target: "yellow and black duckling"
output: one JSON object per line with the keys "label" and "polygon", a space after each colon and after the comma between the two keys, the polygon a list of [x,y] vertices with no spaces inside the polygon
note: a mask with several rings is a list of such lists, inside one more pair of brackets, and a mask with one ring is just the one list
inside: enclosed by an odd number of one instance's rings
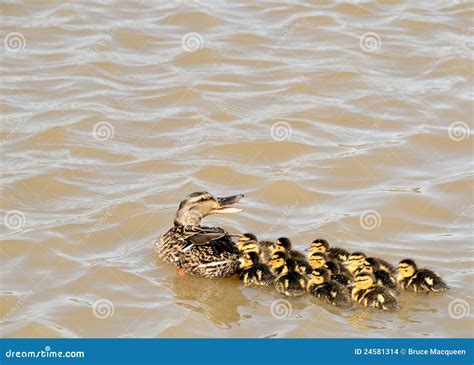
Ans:
{"label": "yellow and black duckling", "polygon": [[373,257],[369,257],[371,258],[366,258],[366,262],[367,262],[378,269],[376,270],[383,270],[391,274],[395,272],[397,270],[396,269],[393,265],[382,259]]}
{"label": "yellow and black duckling", "polygon": [[309,249],[311,253],[316,252],[325,253],[330,261],[335,261],[339,263],[345,262],[349,256],[349,252],[344,249],[336,247],[330,247],[328,241],[324,239],[315,239],[311,244]]}
{"label": "yellow and black duckling", "polygon": [[361,266],[366,262],[366,256],[364,253],[360,252],[355,252],[350,254],[345,264],[345,267],[352,273],[353,273]]}
{"label": "yellow and black duckling", "polygon": [[449,288],[447,284],[443,281],[439,275],[432,271],[427,269],[419,269],[414,261],[410,259],[401,260],[398,266],[398,273],[397,280],[398,284],[401,289],[418,293],[443,292],[447,291]]}
{"label": "yellow and black duckling", "polygon": [[280,275],[275,279],[275,288],[279,293],[289,297],[296,297],[304,295],[306,293],[307,283],[308,281],[305,275],[303,275],[296,271],[296,264],[294,259],[290,258],[286,260],[283,268]]}
{"label": "yellow and black duckling", "polygon": [[269,262],[269,265],[274,275],[277,276],[281,275],[283,271],[285,268],[285,264],[287,260],[291,258],[291,256],[287,253],[283,251],[277,251],[273,253]]}
{"label": "yellow and black duckling", "polygon": [[352,284],[353,278],[352,274],[344,267],[341,266],[337,263],[333,261],[327,261],[325,265],[325,268],[329,271],[330,275],[330,279],[337,282],[342,285],[346,286],[350,286]]}
{"label": "yellow and black duckling", "polygon": [[328,261],[328,257],[324,253],[318,252],[312,252],[309,257],[309,262],[313,269],[321,269],[323,268],[329,270],[331,274],[331,279],[338,282],[343,285],[347,286],[351,284],[352,280],[352,274],[348,270],[343,267],[339,265],[334,261]]}
{"label": "yellow and black duckling", "polygon": [[351,295],[347,287],[335,281],[331,281],[329,271],[325,269],[314,269],[307,285],[307,291],[312,295],[332,305],[344,308],[348,308],[352,306]]}
{"label": "yellow and black duckling", "polygon": [[294,259],[299,259],[306,260],[306,258],[305,254],[296,250],[292,249],[292,244],[290,240],[286,237],[281,237],[275,241],[274,244],[273,248],[273,252],[279,251],[283,251],[288,253]]}
{"label": "yellow and black duckling", "polygon": [[398,289],[396,280],[394,276],[390,273],[380,267],[376,261],[371,260],[367,259],[367,261],[357,268],[354,273],[355,276],[362,273],[369,273],[373,275],[375,280],[375,283],[379,285],[387,288],[392,291],[393,294],[398,294]]}
{"label": "yellow and black duckling", "polygon": [[246,252],[257,252],[260,257],[260,262],[264,263],[268,263],[271,257],[273,242],[269,241],[258,241],[256,236],[251,233],[245,233],[238,238],[237,246],[241,252],[245,253]]}
{"label": "yellow and black duckling", "polygon": [[259,255],[255,252],[247,252],[242,255],[239,259],[240,267],[239,279],[242,280],[245,286],[264,286],[273,285],[275,278],[270,269],[267,265],[260,263]]}
{"label": "yellow and black duckling", "polygon": [[354,281],[354,287],[352,290],[351,296],[354,301],[368,308],[372,308],[380,310],[393,311],[398,310],[399,306],[396,297],[390,290],[375,283],[375,279],[372,274],[364,272],[355,276]]}
{"label": "yellow and black duckling", "polygon": [[196,192],[189,195],[180,204],[174,220],[174,226],[155,241],[155,249],[159,257],[165,261],[171,262],[184,273],[211,278],[231,276],[236,273],[239,267],[239,251],[230,234],[220,227],[213,227],[201,226],[201,221],[208,215],[220,213],[233,213],[242,211],[234,207],[244,195],[237,195],[218,199],[208,192]]}

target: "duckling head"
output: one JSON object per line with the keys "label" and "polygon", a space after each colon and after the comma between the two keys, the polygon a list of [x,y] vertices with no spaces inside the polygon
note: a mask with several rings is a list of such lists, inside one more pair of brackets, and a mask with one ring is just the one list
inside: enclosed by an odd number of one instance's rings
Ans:
{"label": "duckling head", "polygon": [[199,225],[203,218],[211,214],[226,213],[234,213],[242,211],[234,207],[244,196],[243,194],[228,197],[218,198],[207,192],[196,192],[188,195],[186,199],[181,202],[175,217],[174,224],[176,226],[195,226]]}
{"label": "duckling head", "polygon": [[356,275],[363,273],[367,273],[372,274],[374,273],[374,268],[369,262],[365,261],[362,265],[358,266],[358,267],[354,272],[355,276]]}
{"label": "duckling head", "polygon": [[291,242],[287,237],[281,237],[276,240],[275,240],[273,248],[274,248],[274,252],[282,251],[287,252],[289,252],[290,251],[292,247]]}
{"label": "duckling head", "polygon": [[259,257],[257,253],[253,252],[247,252],[242,255],[239,259],[239,265],[240,269],[245,269],[253,266],[259,263]]}
{"label": "duckling head", "polygon": [[351,254],[350,254],[347,261],[346,266],[347,267],[349,271],[353,272],[360,266],[365,262],[366,256],[364,253],[360,252],[355,252]]}
{"label": "duckling head", "polygon": [[315,269],[324,268],[326,264],[327,258],[325,254],[323,253],[315,252],[317,253],[311,253],[309,257],[309,262],[311,266]]}
{"label": "duckling head", "polygon": [[311,274],[311,276],[308,283],[308,286],[315,285],[320,285],[325,283],[329,281],[330,279],[330,273],[325,269],[320,268],[322,269],[314,269]]}
{"label": "duckling head", "polygon": [[271,258],[269,263],[271,268],[274,270],[278,270],[285,266],[285,262],[291,257],[285,252],[281,251],[277,251],[272,254]]}
{"label": "duckling head", "polygon": [[315,239],[311,244],[310,248],[310,252],[313,253],[326,253],[329,248],[329,245],[327,241],[323,239]]}
{"label": "duckling head", "polygon": [[252,233],[243,233],[239,238],[239,242],[256,241],[257,241],[257,237]]}
{"label": "duckling head", "polygon": [[356,275],[354,279],[354,283],[355,289],[359,289],[359,290],[363,289],[367,289],[374,285],[375,280],[372,274],[368,273],[361,273],[357,275]]}
{"label": "duckling head", "polygon": [[325,268],[328,270],[330,274],[338,274],[340,273],[340,269],[338,265],[338,264],[334,263],[336,262],[329,261],[325,263]]}
{"label": "duckling head", "polygon": [[297,265],[295,260],[291,258],[288,258],[285,262],[284,266],[283,273],[291,272],[295,272],[296,270]]}
{"label": "duckling head", "polygon": [[260,248],[260,247],[256,241],[247,241],[238,246],[238,247],[240,251],[245,253],[250,252],[254,252],[258,254],[260,254],[261,249]]}
{"label": "duckling head", "polygon": [[403,277],[408,278],[413,276],[417,270],[417,267],[416,262],[410,259],[406,259],[401,261],[400,262],[398,266],[399,275]]}

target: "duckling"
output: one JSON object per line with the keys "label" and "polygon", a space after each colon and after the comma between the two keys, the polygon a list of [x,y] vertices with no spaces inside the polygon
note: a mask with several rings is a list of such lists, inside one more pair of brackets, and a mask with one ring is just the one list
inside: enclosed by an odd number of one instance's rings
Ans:
{"label": "duckling", "polygon": [[325,253],[328,257],[330,261],[343,262],[347,260],[349,256],[349,252],[344,249],[336,247],[330,247],[328,242],[324,239],[316,239],[311,243],[310,250],[312,252],[318,252]]}
{"label": "duckling", "polygon": [[375,267],[377,267],[377,270],[383,270],[389,273],[393,273],[397,270],[396,269],[393,265],[382,259],[373,257],[369,257],[371,258],[366,258],[366,261],[370,264]]}
{"label": "duckling", "polygon": [[329,271],[325,269],[314,269],[307,285],[307,291],[314,296],[332,305],[344,308],[348,308],[352,306],[351,296],[348,288],[335,281],[331,281]]}
{"label": "duckling", "polygon": [[346,286],[350,286],[352,283],[352,275],[346,268],[342,267],[337,263],[333,261],[330,261],[326,262],[325,267],[329,272],[331,276],[330,277],[331,280],[337,282],[342,285]]}
{"label": "duckling", "polygon": [[364,253],[360,252],[355,252],[350,254],[347,261],[346,262],[345,266],[351,273],[355,272],[357,268],[365,263],[366,256]]}
{"label": "duckling", "polygon": [[316,252],[312,253],[311,253],[309,257],[309,262],[314,270],[315,269],[325,268],[327,257],[324,253]]}
{"label": "duckling", "polygon": [[267,265],[260,263],[259,256],[256,252],[248,252],[239,258],[239,269],[240,267],[239,279],[242,280],[245,286],[263,286],[272,285],[274,282],[274,276]]}
{"label": "duckling", "polygon": [[[369,273],[373,275],[375,279],[375,283],[388,289],[392,291],[393,294],[398,294],[398,289],[397,285],[396,280],[390,273],[385,270],[381,269],[378,265],[377,261],[369,260],[370,258],[356,269],[354,273],[355,276],[362,273]],[[372,264],[369,262],[373,262]]]}
{"label": "duckling", "polygon": [[275,280],[275,287],[278,292],[286,296],[293,297],[301,296],[305,294],[308,280],[305,276],[301,274],[296,271],[296,264],[294,259],[290,258],[285,261],[283,269],[281,273]]}
{"label": "duckling", "polygon": [[269,241],[258,241],[256,236],[251,233],[245,233],[239,237],[237,244],[236,244],[240,251],[245,253],[246,252],[256,252],[259,254],[261,262],[266,264],[269,262],[271,255],[271,251],[273,242]]}
{"label": "duckling", "polygon": [[269,262],[269,265],[274,275],[277,276],[281,275],[281,274],[285,267],[285,262],[289,259],[291,258],[289,254],[283,251],[276,251],[278,252],[274,252]]}
{"label": "duckling", "polygon": [[273,252],[279,251],[283,251],[289,253],[292,258],[295,259],[301,259],[306,260],[306,256],[302,253],[296,250],[292,249],[292,244],[290,240],[286,237],[281,237],[275,241],[274,244],[274,248]]}
{"label": "duckling", "polygon": [[399,273],[397,279],[398,284],[401,289],[418,293],[443,292],[447,291],[449,288],[447,284],[443,281],[439,275],[432,271],[427,269],[419,269],[414,261],[410,259],[405,259],[399,262],[398,269]]}
{"label": "duckling", "polygon": [[384,287],[375,284],[375,279],[371,273],[360,273],[354,278],[355,285],[352,291],[351,296],[354,301],[368,308],[374,308],[379,310],[394,311],[400,309],[396,298],[390,290]]}

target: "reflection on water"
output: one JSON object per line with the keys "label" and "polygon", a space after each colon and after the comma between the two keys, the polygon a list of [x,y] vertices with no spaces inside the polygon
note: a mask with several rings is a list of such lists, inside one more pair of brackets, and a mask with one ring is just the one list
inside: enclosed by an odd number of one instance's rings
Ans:
{"label": "reflection on water", "polygon": [[[472,125],[471,84],[472,8],[469,3],[428,1],[406,2],[222,3],[210,5],[199,1],[88,4],[46,1],[2,3],[1,121],[2,161],[0,308],[2,335],[20,337],[197,337],[346,337],[417,336],[444,337],[473,335],[472,184]],[[242,213],[206,219],[206,224],[220,225],[233,233],[254,231],[262,240],[288,235],[300,250],[318,236],[338,246],[381,256],[395,264],[407,256],[440,273],[452,288],[445,296],[401,296],[402,312],[391,314],[327,308],[306,297],[285,302],[270,288],[243,288],[236,279],[216,281],[177,275],[175,267],[157,260],[151,242],[171,225],[177,205],[187,193],[205,189],[217,195],[245,193]]]}

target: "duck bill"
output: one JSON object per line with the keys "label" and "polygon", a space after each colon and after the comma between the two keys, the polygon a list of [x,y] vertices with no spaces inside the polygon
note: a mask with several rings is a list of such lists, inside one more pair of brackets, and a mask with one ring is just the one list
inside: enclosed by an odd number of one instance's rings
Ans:
{"label": "duck bill", "polygon": [[241,212],[242,210],[234,207],[234,205],[240,202],[240,200],[244,197],[243,193],[238,195],[226,197],[218,198],[217,199],[218,206],[211,211],[211,214],[220,214],[225,213],[223,214]]}

